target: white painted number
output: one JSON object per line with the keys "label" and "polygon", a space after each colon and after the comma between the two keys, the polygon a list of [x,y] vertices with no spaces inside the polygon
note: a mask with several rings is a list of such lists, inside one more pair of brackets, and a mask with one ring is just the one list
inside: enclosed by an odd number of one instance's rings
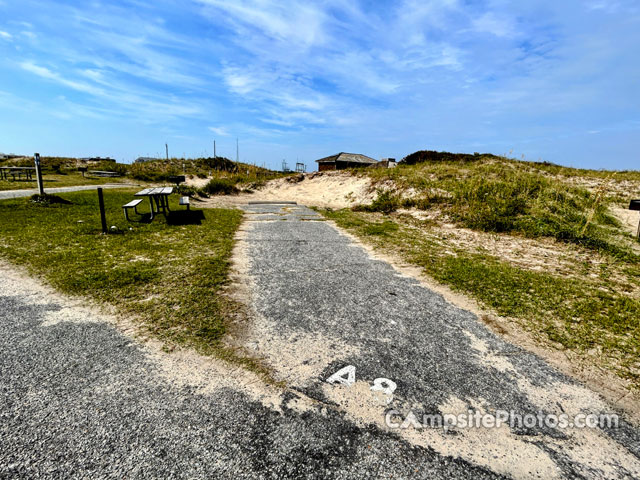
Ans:
{"label": "white painted number", "polygon": [[335,384],[338,383],[343,385],[350,386],[355,382],[355,374],[356,370],[354,365],[350,365],[341,369],[329,377],[326,381],[331,384]]}
{"label": "white painted number", "polygon": [[396,383],[391,380],[384,378],[376,378],[373,383],[373,386],[371,386],[371,391],[380,391],[388,395],[392,395],[397,387]]}
{"label": "white painted number", "polygon": [[[348,365],[330,376],[326,381],[331,384],[341,384],[349,387],[355,383],[356,368],[352,365]],[[393,395],[398,385],[392,380],[385,378],[377,378],[373,381],[373,385],[369,388],[373,392],[381,392],[389,397],[386,401],[386,403],[390,403],[393,399]]]}

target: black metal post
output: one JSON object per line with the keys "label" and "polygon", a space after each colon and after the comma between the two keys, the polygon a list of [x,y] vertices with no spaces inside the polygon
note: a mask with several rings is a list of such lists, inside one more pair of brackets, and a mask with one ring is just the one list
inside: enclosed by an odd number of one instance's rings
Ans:
{"label": "black metal post", "polygon": [[35,165],[36,173],[37,184],[39,192],[39,195],[44,195],[44,190],[41,169],[40,157],[39,153],[34,153],[34,161]]}
{"label": "black metal post", "polygon": [[98,193],[99,205],[101,219],[102,233],[105,234],[107,233],[107,226],[105,210],[104,203],[103,195],[103,191],[102,187],[97,189]]}

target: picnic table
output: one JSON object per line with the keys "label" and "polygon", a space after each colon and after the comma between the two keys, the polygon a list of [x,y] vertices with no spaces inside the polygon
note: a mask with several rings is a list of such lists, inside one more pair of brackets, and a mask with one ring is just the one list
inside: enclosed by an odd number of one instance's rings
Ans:
{"label": "picnic table", "polygon": [[3,167],[0,167],[0,178],[7,180],[10,174],[15,182],[16,176],[17,175],[19,180],[24,173],[27,180],[33,180],[33,172],[35,171],[35,167],[24,167],[7,166]]}
{"label": "picnic table", "polygon": [[[154,213],[165,213],[170,210],[169,207],[168,196],[172,194],[174,189],[173,187],[159,187],[155,188],[147,188],[134,194],[134,196],[141,197],[148,197],[150,202],[151,212],[151,219],[154,219]],[[155,210],[154,207],[154,201],[155,203]]]}

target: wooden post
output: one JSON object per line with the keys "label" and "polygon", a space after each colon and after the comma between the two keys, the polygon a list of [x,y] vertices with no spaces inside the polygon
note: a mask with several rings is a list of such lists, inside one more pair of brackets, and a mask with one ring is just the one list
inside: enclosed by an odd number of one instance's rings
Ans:
{"label": "wooden post", "polygon": [[34,153],[34,160],[36,172],[36,176],[38,189],[40,195],[44,195],[44,190],[41,169],[40,157],[39,153]]}
{"label": "wooden post", "polygon": [[107,227],[106,217],[104,203],[103,195],[103,191],[102,187],[97,189],[98,193],[99,205],[101,219],[102,233],[105,234],[108,232]]}

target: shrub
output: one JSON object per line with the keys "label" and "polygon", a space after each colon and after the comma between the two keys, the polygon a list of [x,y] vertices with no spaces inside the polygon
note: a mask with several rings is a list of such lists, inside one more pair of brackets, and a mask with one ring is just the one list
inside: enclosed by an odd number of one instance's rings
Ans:
{"label": "shrub", "polygon": [[198,194],[199,190],[192,186],[181,184],[183,185],[178,185],[176,188],[176,192],[180,195],[192,197]]}
{"label": "shrub", "polygon": [[355,211],[380,212],[387,214],[391,213],[401,206],[401,200],[399,195],[380,189],[379,188],[377,198],[369,205],[358,205],[352,208]]}
{"label": "shrub", "polygon": [[200,190],[206,194],[217,195],[226,195],[237,194],[239,191],[234,180],[229,178],[213,178]]}
{"label": "shrub", "polygon": [[476,152],[473,155],[469,154],[459,153],[441,152],[428,150],[422,150],[413,153],[403,158],[401,163],[408,165],[412,165],[425,162],[449,162],[453,161],[462,162],[470,162],[477,161],[483,158],[489,157],[494,158],[499,158],[491,154],[480,154]]}

